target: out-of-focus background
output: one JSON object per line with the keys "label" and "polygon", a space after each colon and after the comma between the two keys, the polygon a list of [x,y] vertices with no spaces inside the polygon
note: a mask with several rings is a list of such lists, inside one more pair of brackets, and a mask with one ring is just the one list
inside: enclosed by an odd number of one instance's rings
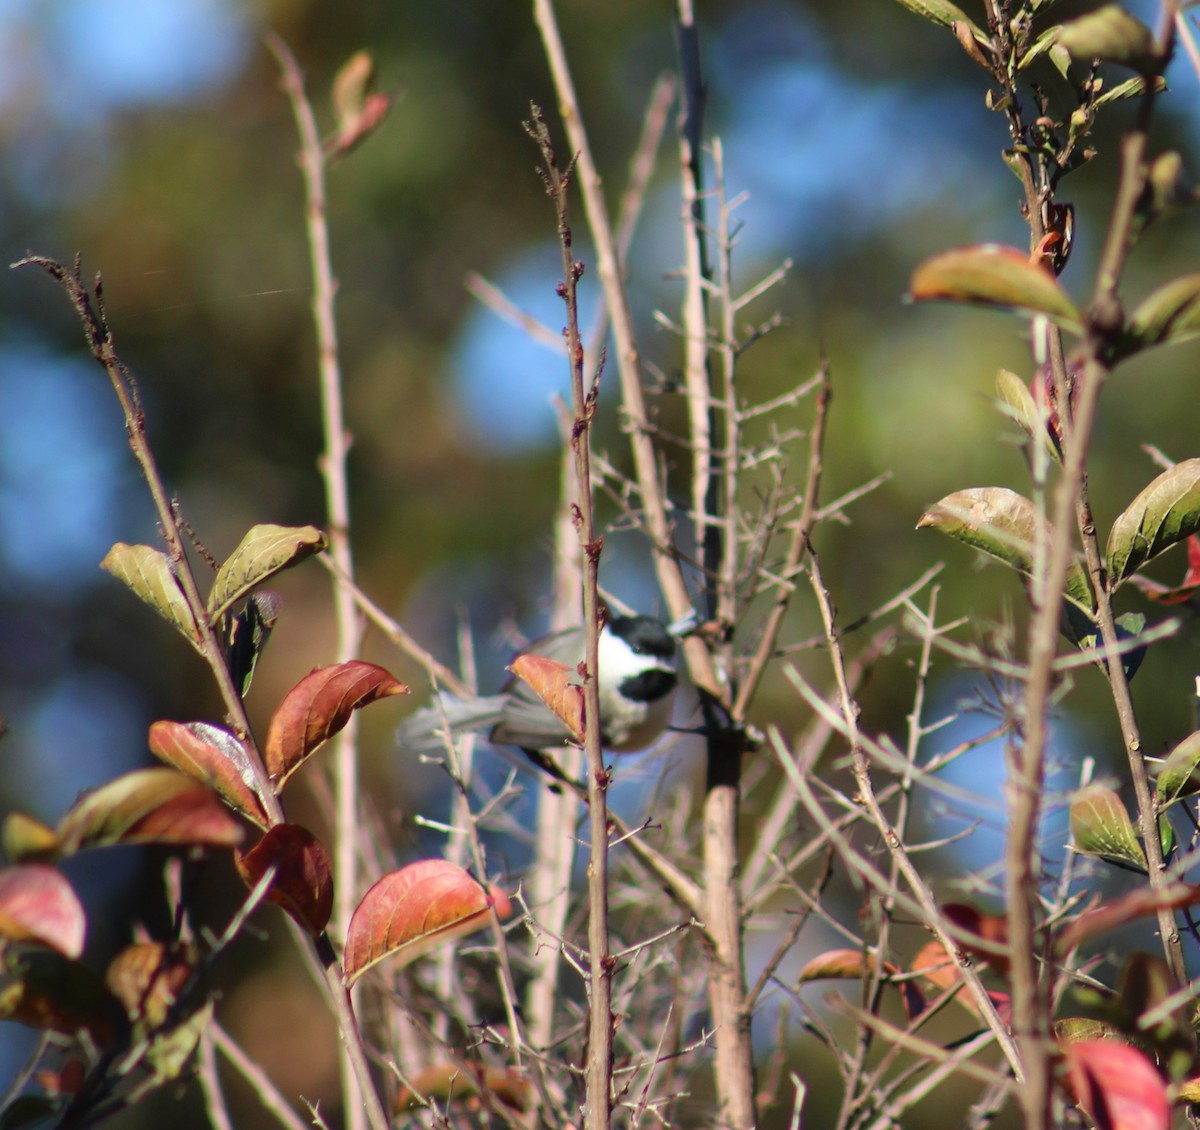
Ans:
{"label": "out-of-focus background", "polygon": [[[383,129],[330,174],[330,210],[352,459],[354,543],[364,589],[449,662],[460,614],[475,628],[484,682],[498,677],[514,624],[530,633],[544,624],[559,448],[551,395],[567,393],[565,365],[469,297],[463,279],[477,270],[556,330],[562,323],[553,219],[522,124],[535,100],[558,130],[547,72],[528,5],[460,1],[320,4],[309,0],[0,0],[0,234],[5,264],[30,250],[101,271],[118,349],[140,383],[152,444],[187,519],[219,559],[258,521],[322,524],[321,439],[296,134],[263,34],[274,28],[299,56],[324,127],[332,128],[329,81],[352,51],[369,48],[396,103]],[[698,5],[711,134],[722,137],[730,194],[748,191],[735,267],[742,286],[791,257],[790,277],[751,311],[763,321],[778,308],[786,323],[744,358],[744,395],[766,399],[812,375],[824,351],[835,383],[824,492],[829,498],[887,471],[887,481],[820,536],[827,578],[845,621],[869,612],[945,556],[940,615],[1023,620],[1023,599],[1011,573],[976,569],[966,552],[913,527],[927,504],[960,486],[1028,484],[1021,453],[990,401],[997,367],[1031,371],[1022,322],[987,313],[903,305],[908,273],[927,254],[979,239],[1026,244],[1017,184],[1000,160],[1005,122],[983,105],[984,77],[951,37],[889,0],[716,0]],[[202,666],[166,626],[97,566],[113,541],[154,541],[152,509],[126,445],[119,410],[61,292],[37,271],[0,272],[0,707],[10,728],[0,745],[0,812],[16,806],[52,823],[82,790],[147,761],[145,731],[152,719],[220,716]],[[567,0],[560,13],[586,119],[612,201],[621,190],[654,78],[675,65],[669,5]],[[1140,445],[1150,442],[1175,459],[1196,455],[1196,345],[1152,353],[1123,369],[1106,394],[1094,450],[1092,496],[1102,529],[1157,470]],[[679,342],[654,322],[654,309],[677,310],[680,206],[669,134],[629,263],[644,353],[668,375],[678,365]],[[333,655],[327,575],[311,563],[279,579],[285,610],[249,701],[259,722],[290,683]],[[1149,748],[1171,744],[1191,728],[1197,637],[1153,649],[1135,685]],[[1118,106],[1098,135],[1099,158],[1063,183],[1063,198],[1077,202],[1079,239],[1063,284],[1086,298],[1116,174],[1116,132],[1135,110]],[[366,721],[366,777],[402,842],[422,806],[441,811],[435,772],[397,763],[389,736],[403,708],[387,706]],[[276,989],[268,967],[229,1004],[250,1025],[264,1022],[264,1005],[297,1013],[270,1031],[277,1066],[313,1080],[330,1065],[281,1033],[322,1024],[319,1004]],[[113,945],[157,865],[119,852],[72,865],[90,907],[112,907],[112,937],[93,920],[91,946]],[[1187,215],[1151,233],[1130,262],[1129,298],[1197,263],[1197,222]],[[1063,721],[1064,756],[1118,756],[1115,726],[1096,678],[1087,671]],[[1195,167],[1200,89],[1184,59],[1175,65],[1155,136]],[[871,683],[866,724],[898,727],[910,700],[913,647],[901,645]],[[650,612],[657,602],[638,538],[620,534],[606,549],[603,582]],[[799,724],[796,698],[770,686],[758,721]],[[609,395],[596,441],[623,465],[622,435]],[[940,710],[971,689],[942,663],[931,691]],[[367,655],[420,684],[419,672],[375,637]],[[787,638],[801,641],[817,629],[814,614],[799,607]],[[669,392],[657,402],[668,420],[683,410]],[[1183,573],[1174,557],[1158,567],[1164,580]],[[982,759],[968,769],[976,784],[990,772]]]}

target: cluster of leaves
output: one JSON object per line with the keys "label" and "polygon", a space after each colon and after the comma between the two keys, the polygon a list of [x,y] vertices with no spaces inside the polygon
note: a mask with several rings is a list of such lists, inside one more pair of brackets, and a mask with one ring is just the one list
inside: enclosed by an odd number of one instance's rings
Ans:
{"label": "cluster of leaves", "polygon": [[[282,818],[281,795],[296,770],[346,724],[353,710],[409,690],[383,668],[357,660],[312,671],[287,693],[271,718],[263,748],[264,780],[248,736],[208,722],[155,721],[149,729],[148,749],[169,767],[136,769],[85,795],[52,828],[20,812],[10,814],[3,827],[3,845],[13,865],[0,871],[0,936],[5,982],[0,994],[0,1017],[55,1034],[61,1052],[58,1066],[41,1065],[36,1078],[41,1089],[8,1108],[5,1127],[29,1125],[68,1110],[113,1109],[150,1087],[180,1075],[214,1009],[206,975],[231,935],[261,899],[277,904],[312,938],[321,938],[331,915],[333,887],[330,855],[315,834]],[[140,938],[123,948],[98,975],[84,959],[87,922],[83,904],[55,864],[80,852],[131,844],[155,845],[190,854],[230,849],[250,895],[219,940],[189,921],[186,902],[174,907],[179,934],[165,939]],[[324,548],[324,536],[313,527],[255,526],[218,570],[203,611],[190,606],[168,556],[151,546],[114,545],[103,565],[200,649],[200,615],[227,641],[227,659],[244,694],[270,629],[261,611],[278,605],[258,588],[273,575]],[[486,888],[456,864],[431,858],[384,875],[362,896],[342,942],[341,975],[347,988],[385,957],[405,965],[432,948],[512,913],[504,892]],[[248,827],[262,834],[243,851]]]}
{"label": "cluster of leaves", "polygon": [[[1034,29],[1053,1],[1021,6],[1006,27],[995,21],[985,32],[950,3],[902,0],[906,6],[953,29],[966,50],[999,84],[988,105],[1008,116],[1015,142],[1005,159],[1027,188],[1035,244],[1031,252],[987,243],[936,254],[916,268],[911,281],[912,298],[967,303],[1031,315],[1039,362],[1029,383],[1003,369],[997,377],[998,408],[1026,434],[1026,453],[1040,502],[998,485],[956,490],[928,508],[917,523],[979,550],[1023,576],[1036,609],[1051,546],[1075,535],[1048,522],[1044,502],[1049,471],[1083,468],[1088,436],[1077,434],[1075,411],[1088,382],[1093,405],[1101,383],[1121,363],[1153,347],[1192,340],[1200,331],[1200,275],[1188,274],[1159,285],[1127,315],[1103,277],[1091,306],[1079,307],[1057,279],[1070,253],[1074,209],[1054,199],[1061,179],[1095,154],[1085,145],[1100,110],[1114,100],[1161,92],[1168,52],[1145,25],[1114,3],[1067,22]],[[1074,996],[1093,1010],[1092,1018],[1060,1017],[1054,1025],[1074,1099],[1099,1126],[1168,1126],[1171,1103],[1195,1102],[1200,1059],[1179,972],[1164,959],[1136,953],[1124,959],[1118,980],[1110,990],[1092,980]],[[1110,599],[1126,583],[1166,606],[1188,601],[1196,590],[1200,545],[1200,459],[1189,458],[1168,467],[1145,486],[1114,520],[1097,561],[1077,552],[1067,562],[1059,625],[1062,633],[1112,680],[1128,686],[1153,640],[1179,631],[1178,618],[1148,627],[1143,613],[1112,616]],[[1148,887],[1111,905],[1097,907],[1065,926],[1046,924],[1041,935],[1050,961],[1069,967],[1068,953],[1084,939],[1099,937],[1131,916],[1168,913],[1196,904],[1198,890],[1163,872],[1162,867],[1187,867],[1166,810],[1200,791],[1200,732],[1184,738],[1157,769],[1156,791],[1135,825],[1116,787],[1092,782],[1071,797],[1070,821],[1074,851],[1149,877]],[[1181,157],[1171,151],[1127,168],[1125,185],[1141,186],[1118,235],[1124,255],[1151,223],[1196,197],[1183,181]],[[1045,56],[1076,97],[1057,117],[1036,87],[1037,119],[1022,119],[1014,80]],[[1163,585],[1141,575],[1145,566],[1168,549],[1187,544],[1189,567],[1180,585]],[[1136,76],[1104,92],[1099,67],[1112,63],[1135,70]],[[983,955],[996,973],[1007,973],[1007,961],[993,945]],[[1084,485],[1079,496],[1083,538],[1090,519]],[[1078,338],[1079,345],[1063,359],[1060,333]],[[1105,644],[1102,624],[1107,614],[1116,630]],[[1145,830],[1158,830],[1151,854]],[[995,919],[994,931],[1005,933],[1005,919]],[[1135,758],[1141,753],[1126,734]]]}

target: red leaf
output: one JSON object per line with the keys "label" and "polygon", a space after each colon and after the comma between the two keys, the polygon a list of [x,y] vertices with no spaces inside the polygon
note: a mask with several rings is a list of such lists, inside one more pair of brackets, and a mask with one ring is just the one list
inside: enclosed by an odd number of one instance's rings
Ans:
{"label": "red leaf", "polygon": [[1163,604],[1175,604],[1187,602],[1200,588],[1200,537],[1193,534],[1187,540],[1188,567],[1184,577],[1178,586],[1165,585],[1140,574],[1134,574],[1128,578],[1128,582],[1138,588],[1151,600]]}
{"label": "red leaf", "polygon": [[1200,904],[1200,887],[1180,883],[1176,883],[1157,891],[1148,888],[1137,890],[1114,901],[1100,904],[1084,912],[1061,932],[1055,940],[1055,953],[1064,955],[1091,938],[1104,935],[1138,918],[1156,914],[1161,909],[1178,909]]}
{"label": "red leaf", "polygon": [[173,769],[151,768],[128,773],[87,794],[66,814],[57,829],[63,854],[84,849],[130,843],[191,844],[231,846],[241,842],[242,828],[214,794]]}
{"label": "red leaf", "polygon": [[93,1040],[102,1047],[111,1046],[115,1039],[121,1011],[99,978],[85,966],[54,951],[29,951],[10,967],[4,986],[0,990],[0,1019],[13,1020],[37,1029],[56,1031],[72,1036],[83,1028],[89,1031]]}
{"label": "red leaf", "polygon": [[264,761],[278,792],[291,774],[322,744],[344,728],[353,710],[385,697],[409,693],[409,688],[381,667],[360,661],[353,661],[315,670],[301,680],[288,692],[271,721],[264,749]]}
{"label": "red leaf", "polygon": [[476,931],[486,925],[491,909],[502,919],[512,912],[509,897],[495,888],[487,890],[462,868],[441,859],[416,862],[383,877],[369,889],[352,916],[347,935],[344,957],[345,980],[349,986],[371,966],[393,954],[405,965],[439,944]]}
{"label": "red leaf", "polygon": [[1068,1082],[1076,1101],[1099,1130],[1170,1130],[1171,1112],[1165,1082],[1147,1056],[1136,1048],[1112,1040],[1083,1040],[1066,1044],[1063,1051],[1068,1070]]}
{"label": "red leaf", "polygon": [[533,654],[519,655],[507,669],[523,680],[567,727],[574,740],[581,744],[585,741],[586,724],[583,688],[577,683],[579,676],[576,668],[547,657]]}
{"label": "red leaf", "polygon": [[163,761],[219,793],[234,809],[264,830],[269,823],[255,785],[255,774],[244,746],[234,735],[218,727],[199,722],[185,723],[158,721],[151,725],[149,732],[149,746],[152,752]]}
{"label": "red leaf", "polygon": [[[950,903],[943,906],[942,911],[948,921],[956,926],[967,935],[954,938],[964,951],[985,961],[997,972],[1003,975],[1009,970],[1009,958],[996,950],[1007,945],[1007,923],[1004,917],[986,914],[967,904]],[[970,935],[976,936],[980,940],[974,943]]]}
{"label": "red leaf", "polygon": [[69,958],[78,958],[82,951],[86,926],[85,914],[81,903],[67,880],[54,868],[46,864],[28,863],[0,870],[0,936],[15,941],[35,941],[50,946]]}
{"label": "red leaf", "polygon": [[266,898],[282,908],[305,929],[315,936],[323,931],[331,915],[333,902],[332,866],[328,853],[320,841],[305,828],[293,823],[273,826],[252,849],[236,859],[238,870],[248,887],[254,887],[270,867],[276,871],[267,892]]}

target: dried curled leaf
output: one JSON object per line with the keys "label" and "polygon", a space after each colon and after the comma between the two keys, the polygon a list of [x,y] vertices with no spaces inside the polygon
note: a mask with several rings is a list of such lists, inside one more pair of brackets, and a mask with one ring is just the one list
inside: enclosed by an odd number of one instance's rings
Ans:
{"label": "dried curled leaf", "polygon": [[195,959],[160,942],[146,941],[131,944],[119,952],[110,963],[105,973],[105,983],[111,993],[121,1002],[128,1018],[144,1031],[156,1028],[163,1024],[183,988],[191,977]]}
{"label": "dried curled leaf", "polygon": [[257,790],[257,779],[244,746],[230,731],[202,722],[185,723],[159,721],[152,724],[149,731],[149,746],[152,752],[163,761],[219,793],[234,809],[264,830],[269,824],[262,801]]}
{"label": "dried curled leaf", "polygon": [[558,718],[565,724],[573,740],[581,744],[585,741],[586,724],[584,691],[577,681],[579,676],[576,668],[541,655],[527,654],[518,656],[508,668],[511,673],[525,682],[551,711]]}

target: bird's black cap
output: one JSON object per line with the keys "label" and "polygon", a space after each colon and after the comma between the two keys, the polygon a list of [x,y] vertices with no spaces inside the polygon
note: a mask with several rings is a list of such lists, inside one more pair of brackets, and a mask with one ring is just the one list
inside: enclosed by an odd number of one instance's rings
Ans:
{"label": "bird's black cap", "polygon": [[643,615],[628,617],[613,617],[607,628],[612,634],[621,639],[636,653],[648,655],[666,660],[673,660],[676,653],[676,642],[662,622],[654,617]]}

